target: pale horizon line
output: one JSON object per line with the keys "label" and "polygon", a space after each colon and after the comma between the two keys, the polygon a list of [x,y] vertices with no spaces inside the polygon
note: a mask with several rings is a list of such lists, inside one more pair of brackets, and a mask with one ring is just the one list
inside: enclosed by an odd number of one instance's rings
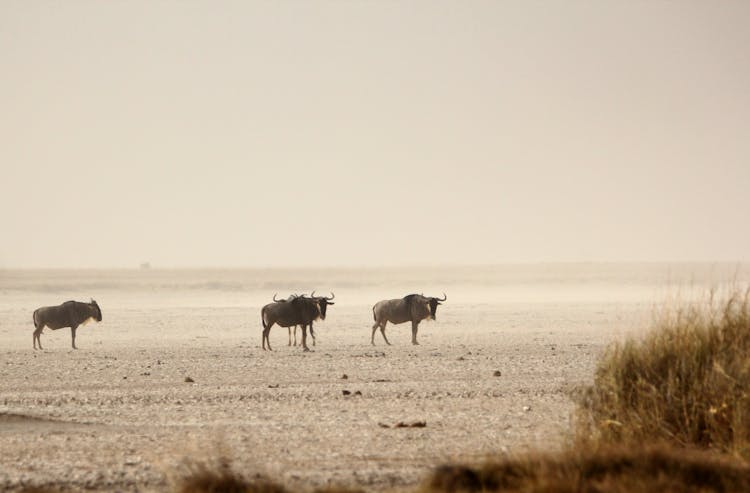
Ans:
{"label": "pale horizon line", "polygon": [[431,263],[399,263],[370,265],[362,264],[322,264],[318,265],[306,264],[271,265],[169,265],[149,264],[147,268],[142,265],[125,266],[121,265],[99,266],[0,266],[0,271],[64,271],[81,270],[85,271],[102,270],[132,271],[209,270],[292,270],[296,269],[309,270],[366,270],[412,268],[428,269],[433,268],[470,268],[524,266],[559,265],[698,265],[707,266],[711,265],[736,266],[750,265],[750,260],[554,260],[552,261],[518,261],[461,263],[457,262]]}

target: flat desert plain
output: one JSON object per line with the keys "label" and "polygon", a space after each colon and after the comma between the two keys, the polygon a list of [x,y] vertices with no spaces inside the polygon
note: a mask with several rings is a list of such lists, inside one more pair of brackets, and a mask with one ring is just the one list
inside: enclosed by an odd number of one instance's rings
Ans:
{"label": "flat desert plain", "polygon": [[[0,286],[3,296],[0,311],[0,490],[12,490],[37,484],[106,491],[166,491],[190,461],[214,461],[227,456],[235,470],[249,477],[265,475],[295,490],[306,491],[325,486],[357,487],[369,491],[413,491],[431,469],[448,461],[470,463],[531,448],[554,450],[570,435],[574,388],[591,383],[598,356],[613,341],[642,332],[652,319],[656,298],[669,291],[665,266],[617,267],[566,267],[451,270],[417,269],[408,274],[376,271],[165,271],[3,271]],[[272,352],[261,350],[260,307],[278,291],[282,296],[315,288],[337,293],[326,320],[315,323],[317,341],[309,353],[288,344],[287,328],[271,329]],[[437,311],[437,320],[420,324],[418,347],[411,344],[409,324],[388,327],[389,347],[378,332],[371,346],[372,304],[380,299],[399,297],[414,291],[449,298]],[[103,321],[80,327],[77,338],[78,351],[70,349],[70,329],[43,332],[44,350],[32,350],[32,309],[70,299],[86,300],[95,297],[103,310]]]}

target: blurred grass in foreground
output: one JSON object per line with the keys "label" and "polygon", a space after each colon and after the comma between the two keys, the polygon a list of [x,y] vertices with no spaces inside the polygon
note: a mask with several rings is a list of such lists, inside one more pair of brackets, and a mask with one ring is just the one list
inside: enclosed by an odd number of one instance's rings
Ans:
{"label": "blurred grass in foreground", "polygon": [[608,443],[637,445],[644,442],[660,441],[679,447],[699,447],[750,459],[748,444],[750,431],[750,291],[734,293],[718,302],[712,294],[707,301],[667,311],[657,320],[656,327],[641,342],[633,339],[611,345],[598,364],[593,385],[581,395],[577,415],[577,439],[585,445]]}

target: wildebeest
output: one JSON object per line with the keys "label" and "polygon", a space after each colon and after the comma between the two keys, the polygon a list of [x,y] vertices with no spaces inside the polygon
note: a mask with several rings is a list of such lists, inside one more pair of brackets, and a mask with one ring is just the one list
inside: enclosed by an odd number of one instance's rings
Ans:
{"label": "wildebeest", "polygon": [[[297,346],[296,331],[297,333],[297,325],[287,327],[289,341],[287,346]],[[274,293],[273,300],[274,302],[281,303],[289,301],[300,296],[300,295],[295,293],[291,295],[285,299],[277,299]],[[310,333],[312,337],[313,342],[313,346],[317,345],[313,329],[312,330],[312,323]],[[291,338],[293,334],[293,339]],[[301,295],[302,296],[306,295]]]}
{"label": "wildebeest", "polygon": [[418,294],[411,294],[399,299],[384,300],[377,303],[373,306],[373,315],[375,322],[372,328],[372,333],[371,342],[374,346],[374,334],[379,327],[386,344],[391,345],[385,334],[385,328],[388,321],[395,324],[411,321],[412,327],[412,344],[417,345],[417,332],[420,321],[427,318],[435,319],[437,306],[448,299],[444,292],[444,297],[441,299],[434,297],[428,297]]}
{"label": "wildebeest", "polygon": [[309,351],[306,342],[306,329],[309,324],[313,336],[313,322],[318,319],[325,319],[327,306],[334,304],[331,300],[336,296],[332,293],[332,297],[315,297],[313,292],[310,298],[303,295],[295,297],[293,296],[286,300],[277,300],[273,303],[264,306],[261,311],[261,318],[263,329],[262,346],[265,351],[267,343],[269,351],[271,349],[269,337],[270,328],[275,324],[284,327],[290,327],[298,325],[302,326],[302,344],[304,351]]}
{"label": "wildebeest", "polygon": [[55,330],[66,327],[71,327],[72,345],[73,349],[77,349],[75,344],[76,332],[78,326],[84,324],[93,319],[99,323],[102,319],[102,314],[99,306],[95,300],[91,299],[90,303],[79,302],[75,301],[68,301],[56,306],[41,307],[33,312],[33,320],[35,328],[33,335],[33,341],[34,349],[36,349],[36,343],[39,342],[39,349],[42,349],[40,335],[45,327]]}

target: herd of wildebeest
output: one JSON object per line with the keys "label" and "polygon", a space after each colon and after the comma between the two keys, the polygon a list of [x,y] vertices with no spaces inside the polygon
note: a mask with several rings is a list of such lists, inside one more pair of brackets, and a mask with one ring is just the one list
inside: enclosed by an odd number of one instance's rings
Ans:
{"label": "herd of wildebeest", "polygon": [[[305,294],[300,295],[294,294],[285,299],[277,299],[275,293],[272,301],[261,309],[262,339],[262,348],[271,350],[269,335],[271,327],[275,325],[288,328],[289,345],[292,346],[292,329],[294,329],[294,345],[296,346],[296,327],[300,325],[302,332],[302,347],[304,351],[309,351],[307,344],[307,328],[309,327],[314,346],[316,344],[312,322],[325,319],[328,305],[333,305],[334,293],[329,297],[316,295],[314,290],[309,296]],[[374,338],[378,327],[386,343],[390,345],[385,333],[386,323],[399,324],[410,321],[412,326],[412,344],[417,345],[417,333],[419,322],[427,318],[435,320],[437,307],[448,298],[444,293],[442,298],[424,296],[423,294],[410,294],[402,298],[379,301],[372,308],[375,323],[372,327],[371,344],[375,345]],[[40,336],[45,327],[54,330],[67,327],[71,328],[72,348],[77,350],[75,342],[77,327],[93,320],[98,322],[102,320],[102,312],[97,302],[92,299],[89,303],[74,301],[68,301],[56,306],[41,307],[33,312],[33,321],[35,328],[33,335],[33,347],[42,349]]]}

